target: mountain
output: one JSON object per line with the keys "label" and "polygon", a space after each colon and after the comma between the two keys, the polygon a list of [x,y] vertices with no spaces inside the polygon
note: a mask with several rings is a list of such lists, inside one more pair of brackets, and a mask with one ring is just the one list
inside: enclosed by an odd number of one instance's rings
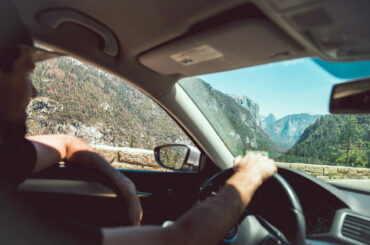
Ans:
{"label": "mountain", "polygon": [[[213,88],[206,82],[198,78],[185,78],[187,79],[182,79],[181,86],[184,87],[188,94],[197,105],[224,141],[227,146],[234,155],[241,155],[250,150],[268,151],[270,155],[279,152],[278,148],[267,136],[256,119],[258,115],[258,105],[253,103],[244,96],[236,95],[229,96]],[[240,99],[239,101],[234,98]]]}
{"label": "mountain", "polygon": [[[29,134],[51,134],[60,133],[78,136],[93,144],[100,144],[114,146],[126,146],[140,148],[152,149],[157,145],[169,143],[191,143],[191,141],[168,115],[150,99],[115,76],[102,72],[91,66],[83,64],[70,58],[58,58],[38,64],[33,75],[32,79],[40,95],[32,101],[28,108],[28,122]],[[193,81],[185,83],[192,89],[192,95],[202,98],[198,103],[200,108],[206,108],[208,119],[218,131],[235,155],[243,154],[248,150],[255,150],[268,151],[273,154],[279,150],[263,131],[260,120],[258,104],[243,95],[233,95],[229,96],[212,88],[210,85],[199,79],[189,79]]]}
{"label": "mountain", "polygon": [[248,110],[255,121],[256,121],[257,125],[261,127],[262,125],[262,124],[259,112],[259,105],[255,102],[251,100],[251,99],[244,95],[231,94],[230,97],[234,98],[236,102]]}
{"label": "mountain", "polygon": [[299,139],[302,134],[306,128],[317,120],[321,115],[313,115],[306,113],[302,113],[300,114],[294,114],[286,116],[278,120],[276,120],[273,114],[269,114],[262,122],[263,128],[265,132],[270,138],[274,142],[286,149],[288,149],[294,145]]}
{"label": "mountain", "polygon": [[122,80],[107,73],[102,72],[91,66],[83,64],[70,58],[59,58],[37,64],[32,80],[39,92],[39,97],[31,101],[28,110],[28,125],[30,134],[48,134],[61,133],[78,136],[93,144],[101,144],[113,146],[125,146],[150,149],[158,145],[169,143],[191,142],[174,121],[157,105],[143,94],[127,84]]}
{"label": "mountain", "polygon": [[287,152],[280,158],[280,161],[291,162],[302,162],[320,164],[342,165],[349,166],[370,167],[370,115],[328,115],[320,118],[313,124],[307,127],[297,143]]}
{"label": "mountain", "polygon": [[274,116],[271,112],[268,116],[263,118],[262,121],[262,126],[263,128],[267,128],[272,126],[273,122],[277,121],[276,120],[275,116]]}

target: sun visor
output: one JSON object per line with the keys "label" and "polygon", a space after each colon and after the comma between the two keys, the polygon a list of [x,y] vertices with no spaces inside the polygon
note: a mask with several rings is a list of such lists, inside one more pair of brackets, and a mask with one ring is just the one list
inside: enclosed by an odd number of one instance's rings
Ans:
{"label": "sun visor", "polygon": [[273,19],[298,41],[313,53],[324,59],[335,61],[353,61],[370,59],[370,30],[369,26],[370,20],[370,1],[366,0],[289,0],[283,1],[279,0],[254,1],[267,13],[274,13],[269,16]]}
{"label": "sun visor", "polygon": [[253,20],[240,20],[221,25],[192,35],[185,36],[147,52],[139,56],[140,62],[145,66],[158,73],[166,75],[173,74],[180,74],[188,76],[216,72],[277,61],[305,56],[303,48],[270,22],[265,19],[255,19]]}

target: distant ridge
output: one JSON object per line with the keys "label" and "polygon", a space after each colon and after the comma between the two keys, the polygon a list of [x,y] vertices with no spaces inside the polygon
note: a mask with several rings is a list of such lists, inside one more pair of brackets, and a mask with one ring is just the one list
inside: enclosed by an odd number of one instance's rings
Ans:
{"label": "distant ridge", "polygon": [[300,114],[295,114],[284,116],[283,118],[276,120],[274,114],[270,114],[262,121],[263,128],[266,133],[270,138],[273,141],[282,147],[288,149],[294,145],[299,139],[302,134],[307,127],[313,123],[322,116],[318,115],[314,115],[307,113],[302,113]]}

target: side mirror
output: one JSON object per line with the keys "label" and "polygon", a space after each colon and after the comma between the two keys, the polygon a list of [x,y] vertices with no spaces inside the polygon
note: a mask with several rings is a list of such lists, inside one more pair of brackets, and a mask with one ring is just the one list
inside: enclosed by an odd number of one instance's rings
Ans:
{"label": "side mirror", "polygon": [[343,84],[338,84],[333,87],[330,102],[330,112],[339,114],[350,113],[370,113],[370,79],[366,78],[358,81],[342,83]]}
{"label": "side mirror", "polygon": [[156,160],[159,165],[165,168],[173,170],[190,171],[200,171],[200,157],[201,153],[198,149],[192,146],[181,144],[169,144],[167,145],[157,146],[154,150],[154,155]]}

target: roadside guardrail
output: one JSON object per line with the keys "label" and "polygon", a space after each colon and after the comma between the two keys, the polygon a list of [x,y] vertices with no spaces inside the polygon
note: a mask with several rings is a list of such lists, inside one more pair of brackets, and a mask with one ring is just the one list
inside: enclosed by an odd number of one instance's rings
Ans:
{"label": "roadside guardrail", "polygon": [[[154,158],[154,154],[152,150],[123,147],[113,147],[101,145],[94,145],[94,148],[112,164],[115,168],[144,170],[163,171],[167,171],[157,164]],[[370,168],[362,168],[341,166],[323,165],[318,165],[302,163],[287,163],[277,162],[278,166],[296,169],[324,180],[337,179],[370,179]]]}

